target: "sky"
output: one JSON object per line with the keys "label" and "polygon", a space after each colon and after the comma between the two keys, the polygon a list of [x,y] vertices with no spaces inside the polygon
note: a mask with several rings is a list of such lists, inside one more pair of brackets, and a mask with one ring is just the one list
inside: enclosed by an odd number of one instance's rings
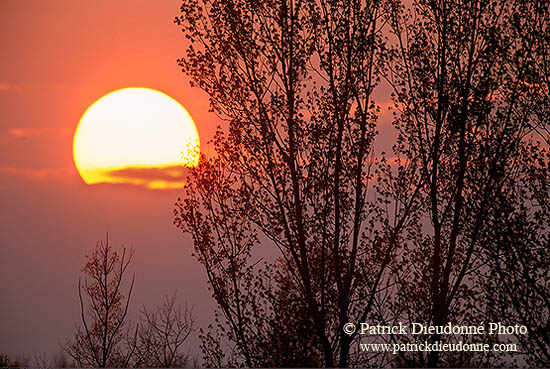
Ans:
{"label": "sky", "polygon": [[[208,142],[220,120],[208,110],[208,97],[201,91],[191,86],[175,61],[184,55],[186,40],[173,21],[179,12],[179,0],[153,0],[37,1],[0,0],[0,152],[0,351],[14,358],[57,353],[60,345],[73,336],[80,318],[77,286],[86,255],[91,253],[97,241],[105,238],[107,231],[112,245],[132,247],[135,253],[130,269],[137,276],[129,313],[134,320],[143,305],[151,309],[162,303],[163,297],[177,291],[178,303],[194,306],[198,327],[205,327],[212,321],[214,304],[207,287],[204,269],[191,257],[192,241],[172,224],[174,204],[181,190],[155,190],[127,185],[106,184],[88,185],[81,179],[73,160],[73,137],[80,118],[92,103],[109,92],[126,87],[139,86],[158,90],[172,97],[185,107],[195,121],[203,152],[208,149]],[[378,128],[382,136],[389,135],[388,127]],[[196,349],[197,335],[190,342]]]}
{"label": "sky", "polygon": [[199,90],[190,88],[188,80],[177,65],[176,59],[184,55],[185,39],[173,20],[179,12],[179,0],[85,1],[32,1],[0,0],[0,42],[2,53],[0,60],[0,344],[0,350],[13,358],[55,353],[66,339],[73,336],[80,317],[77,286],[86,255],[91,253],[97,241],[105,238],[107,231],[112,245],[132,247],[135,252],[131,267],[137,278],[131,304],[131,313],[134,318],[143,305],[152,308],[161,303],[164,296],[177,290],[178,302],[194,306],[198,326],[205,326],[211,321],[213,304],[201,266],[191,257],[192,241],[172,224],[174,204],[179,194],[179,190],[154,190],[126,185],[102,184],[90,186],[84,183],[75,168],[72,152],[73,136],[81,116],[92,103],[105,94],[124,87],[139,86],[159,90],[174,98],[186,108],[194,120],[202,143],[210,139],[219,121],[208,110],[208,97]]}

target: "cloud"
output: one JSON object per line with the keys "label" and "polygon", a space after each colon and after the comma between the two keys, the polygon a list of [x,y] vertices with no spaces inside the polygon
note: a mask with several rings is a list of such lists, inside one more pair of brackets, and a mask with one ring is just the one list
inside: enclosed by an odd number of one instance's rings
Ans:
{"label": "cloud", "polygon": [[[98,184],[123,184],[157,190],[167,190],[182,189],[185,183],[188,172],[188,168],[178,165],[173,166],[159,167],[131,167],[109,170],[109,169],[90,171],[92,175],[86,182],[93,185]],[[0,175],[19,177],[36,181],[52,179],[75,174],[76,168],[72,167],[60,168],[20,168],[0,167]]]}
{"label": "cloud", "polygon": [[41,135],[44,133],[44,129],[26,128],[13,128],[8,131],[10,135],[16,138],[21,139],[26,139],[32,137],[36,137]]}
{"label": "cloud", "polygon": [[11,84],[4,82],[0,82],[0,91],[20,91],[21,89],[21,87],[17,85]]}
{"label": "cloud", "polygon": [[103,179],[98,182],[107,183],[123,183],[146,187],[150,189],[181,189],[185,183],[185,179],[188,173],[188,168],[178,165],[173,166],[159,167],[128,167],[119,169],[103,171]]}

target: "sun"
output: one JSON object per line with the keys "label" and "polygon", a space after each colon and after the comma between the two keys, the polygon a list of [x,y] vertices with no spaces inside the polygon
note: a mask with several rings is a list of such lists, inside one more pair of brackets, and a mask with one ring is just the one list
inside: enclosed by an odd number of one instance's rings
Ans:
{"label": "sun", "polygon": [[92,104],[82,116],[75,132],[73,144],[73,152],[75,164],[84,182],[88,184],[105,183],[126,183],[154,188],[180,188],[184,182],[185,167],[195,166],[198,162],[200,149],[199,138],[195,123],[185,108],[174,99],[159,91],[141,87],[131,87],[114,91],[105,95]]}

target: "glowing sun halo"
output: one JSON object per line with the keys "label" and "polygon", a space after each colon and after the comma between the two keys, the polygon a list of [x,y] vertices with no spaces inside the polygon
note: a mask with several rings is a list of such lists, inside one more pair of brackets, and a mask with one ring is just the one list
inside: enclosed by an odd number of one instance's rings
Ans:
{"label": "glowing sun halo", "polygon": [[163,93],[152,89],[132,87],[114,91],[104,96],[91,105],[82,116],[75,133],[73,145],[74,161],[81,176],[87,184],[104,183],[127,183],[154,188],[180,188],[183,184],[185,167],[197,165],[199,153],[199,139],[196,127],[189,113],[175,100]]}

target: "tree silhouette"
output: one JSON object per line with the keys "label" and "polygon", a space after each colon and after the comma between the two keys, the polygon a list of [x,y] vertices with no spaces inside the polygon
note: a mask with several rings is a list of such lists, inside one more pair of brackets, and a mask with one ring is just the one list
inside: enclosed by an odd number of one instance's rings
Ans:
{"label": "tree silhouette", "polygon": [[87,256],[88,260],[82,271],[86,276],[83,287],[80,278],[78,286],[81,311],[82,327],[78,326],[74,341],[68,341],[64,348],[67,353],[79,367],[128,367],[135,348],[126,347],[127,338],[126,317],[134,283],[134,275],[126,293],[123,289],[124,277],[133,255],[133,251],[128,252],[123,245],[121,254],[110,246],[107,235],[106,242],[99,241],[91,255]]}
{"label": "tree silhouette", "polygon": [[[193,237],[196,258],[203,264],[220,314],[217,327],[204,337],[206,361],[213,365],[278,366],[384,365],[386,358],[350,352],[358,333],[344,334],[343,327],[346,322],[426,322],[432,325],[478,324],[492,317],[519,319],[530,328],[529,344],[540,364],[548,344],[547,331],[536,315],[548,317],[548,182],[548,55],[548,3],[542,0],[518,1],[492,0],[415,1],[411,4],[398,1],[206,1],[184,0],[176,22],[189,40],[186,56],[178,61],[184,72],[210,96],[211,108],[223,121],[212,141],[216,153],[209,157],[202,155],[175,207],[175,224]],[[391,86],[395,112],[394,126],[398,136],[390,156],[373,152],[378,110],[372,95],[381,78]],[[432,352],[396,354],[389,365],[424,366],[492,366],[508,359],[491,353],[472,355]],[[431,333],[424,338],[431,342],[460,339]],[[495,289],[503,299],[495,305]],[[223,336],[232,348],[223,350]],[[499,337],[482,337],[488,342]]]}
{"label": "tree silhouette", "polygon": [[549,254],[550,246],[549,230],[550,212],[549,203],[550,185],[550,153],[536,146],[529,154],[531,160],[520,170],[525,185],[508,188],[500,194],[496,202],[497,210],[500,216],[492,218],[491,229],[487,236],[487,255],[488,263],[491,267],[487,280],[488,295],[492,312],[502,320],[525,325],[528,329],[528,334],[515,337],[527,353],[526,358],[528,363],[537,367],[550,365],[550,327],[548,318],[550,313],[550,262]]}
{"label": "tree silhouette", "polygon": [[142,313],[142,317],[137,329],[138,334],[134,337],[135,341],[132,345],[136,347],[135,354],[132,365],[136,367],[147,367],[151,368],[156,367],[166,368],[173,367],[186,367],[192,363],[189,354],[182,352],[183,345],[190,335],[194,328],[194,318],[191,310],[185,306],[182,311],[180,306],[176,304],[176,293],[170,297],[166,297],[164,303],[160,306],[158,306],[156,312],[152,312],[143,307]]}
{"label": "tree silhouette", "polygon": [[[403,262],[409,265],[400,282],[397,301],[391,308],[402,313],[403,320],[428,322],[439,327],[451,321],[455,324],[473,324],[487,320],[492,293],[486,287],[493,284],[486,272],[494,267],[502,277],[500,255],[504,254],[509,268],[517,264],[517,247],[523,248],[540,263],[544,261],[543,255],[534,255],[540,247],[518,243],[519,239],[505,239],[516,233],[517,224],[502,228],[506,216],[522,209],[526,205],[512,199],[527,177],[521,173],[535,160],[529,152],[540,146],[533,141],[533,117],[525,101],[528,86],[541,82],[532,72],[533,56],[537,47],[537,41],[526,24],[529,20],[543,15],[544,2],[484,1],[417,1],[408,9],[395,2],[391,19],[395,45],[389,53],[390,62],[386,74],[394,90],[395,101],[399,111],[394,123],[400,135],[395,147],[398,176],[389,173],[390,183],[423,182],[421,206],[416,209],[418,222],[411,222],[407,233],[414,235],[405,249]],[[435,366],[482,365],[487,358],[480,354],[465,363],[454,362],[456,355],[434,352],[401,356],[407,366]],[[537,265],[534,270],[507,269],[510,278],[515,279],[521,274],[528,275],[543,283],[548,282],[548,274],[537,275],[545,270]],[[522,242],[530,242],[526,232],[534,232],[534,237],[546,240],[541,227],[525,223]],[[528,289],[517,291],[524,298],[536,289],[535,285],[524,286]],[[505,294],[510,285],[506,277],[498,291]],[[433,342],[451,338],[434,334],[427,337]],[[393,191],[393,197],[403,197],[403,192]],[[503,209],[503,196],[507,201],[508,212]],[[487,238],[497,230],[501,237]],[[486,249],[493,257],[487,258]]]}
{"label": "tree silhouette", "polygon": [[[214,296],[228,325],[227,334],[246,366],[272,365],[256,354],[259,342],[269,342],[276,315],[273,308],[277,303],[267,290],[292,290],[301,304],[289,305],[288,316],[302,315],[314,334],[315,345],[325,366],[347,366],[352,339],[341,330],[345,323],[363,321],[369,315],[397,247],[396,232],[403,226],[405,210],[400,219],[386,220],[381,206],[366,201],[373,168],[372,148],[378,111],[371,96],[377,81],[378,56],[383,44],[380,33],[384,10],[379,1],[211,1],[184,1],[177,22],[191,42],[180,64],[196,85],[210,94],[212,110],[225,120],[227,130],[220,128],[213,141],[217,155],[201,159],[186,189],[186,197],[177,204],[175,224],[193,236],[197,257],[205,267]],[[269,244],[280,259],[260,269],[253,254],[257,248]],[[283,284],[275,276],[278,270],[288,275]],[[406,209],[415,202],[413,194]]]}
{"label": "tree silhouette", "polygon": [[[99,241],[82,270],[86,277],[83,288],[79,278],[79,296],[81,311],[82,327],[78,326],[74,341],[69,341],[61,347],[73,361],[72,365],[80,367],[184,367],[197,364],[187,353],[183,352],[183,345],[194,329],[194,317],[191,310],[186,306],[182,309],[176,302],[176,294],[166,298],[162,305],[157,307],[155,311],[150,311],[144,306],[141,312],[140,321],[134,326],[127,322],[127,317],[135,278],[133,274],[128,290],[124,290],[126,273],[133,256],[133,250],[128,251],[123,245],[121,253],[112,248],[107,237],[106,242]],[[51,364],[45,356],[36,358],[37,363],[44,367],[54,364],[66,365],[65,358],[55,358]]]}
{"label": "tree silhouette", "polygon": [[26,367],[29,365],[30,359],[27,357],[16,357],[15,359],[11,359],[7,354],[1,353],[0,354],[0,367],[5,368],[11,368]]}
{"label": "tree silhouette", "polygon": [[65,352],[62,348],[59,352],[55,353],[49,358],[46,352],[41,355],[35,354],[34,359],[35,364],[33,365],[37,368],[45,369],[56,368],[67,368],[71,366],[65,354]]}
{"label": "tree silhouette", "polygon": [[549,1],[533,1],[522,4],[523,16],[514,18],[514,27],[518,32],[518,38],[524,44],[533,45],[533,52],[529,54],[528,68],[520,97],[524,114],[528,114],[533,131],[521,154],[523,165],[517,169],[518,183],[509,186],[502,191],[496,202],[498,216],[493,218],[487,244],[500,244],[499,248],[487,247],[487,258],[491,269],[488,288],[492,289],[492,312],[508,321],[520,322],[528,328],[528,335],[517,335],[518,340],[527,353],[527,362],[534,366],[550,366],[550,327],[547,320],[550,315],[550,261],[548,256],[550,248],[550,153],[549,149],[550,139],[549,123],[550,111],[550,65],[547,51],[550,46],[550,15],[547,10],[550,5]]}

